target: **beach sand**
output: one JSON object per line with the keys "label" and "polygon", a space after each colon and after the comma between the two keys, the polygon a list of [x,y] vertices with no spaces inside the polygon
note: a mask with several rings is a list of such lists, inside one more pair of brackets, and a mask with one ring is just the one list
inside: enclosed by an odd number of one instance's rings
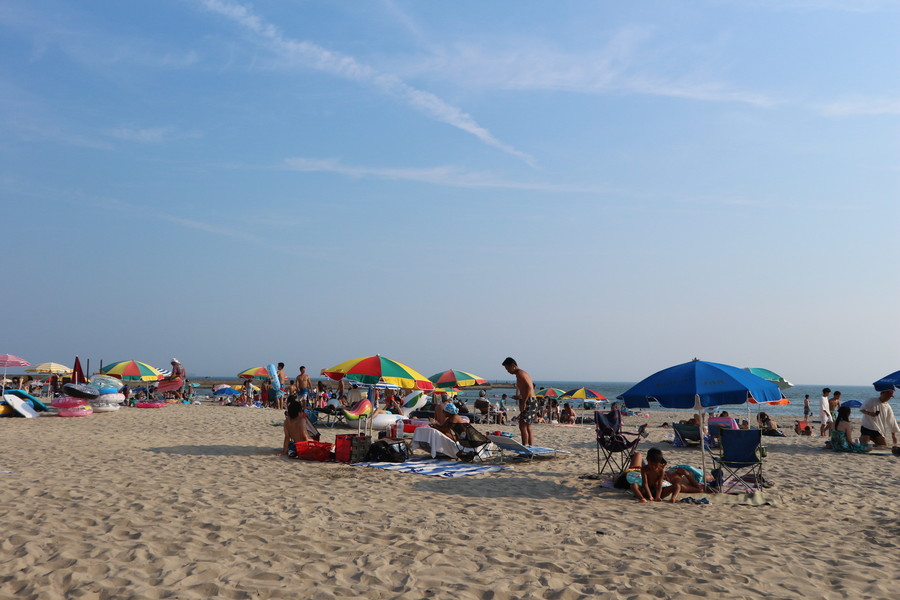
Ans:
{"label": "beach sand", "polygon": [[[845,455],[821,450],[822,438],[767,438],[766,476],[776,484],[766,492],[775,505],[752,506],[637,503],[628,495],[579,476],[597,471],[593,427],[535,426],[536,443],[573,452],[561,458],[509,463],[514,469],[494,474],[447,479],[275,457],[282,444],[281,413],[265,409],[171,405],[163,409],[129,409],[81,418],[1,419],[0,498],[3,520],[0,542],[0,598],[179,598],[430,598],[469,599],[726,596],[732,598],[897,598],[900,574],[896,498],[900,461],[892,456]],[[671,431],[656,426],[679,415],[654,412],[643,450],[658,445],[671,462],[700,464],[699,450],[674,448],[664,441]],[[323,429],[323,441],[352,429]],[[628,416],[630,428],[645,420]]]}

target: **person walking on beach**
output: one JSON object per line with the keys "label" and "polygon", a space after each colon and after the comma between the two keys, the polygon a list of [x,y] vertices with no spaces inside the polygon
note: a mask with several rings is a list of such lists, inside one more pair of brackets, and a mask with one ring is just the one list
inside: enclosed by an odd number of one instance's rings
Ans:
{"label": "person walking on beach", "polygon": [[830,388],[824,388],[822,391],[822,396],[820,400],[820,436],[825,436],[826,432],[830,430],[832,426],[833,420],[831,415],[829,395],[831,394]]}
{"label": "person walking on beach", "polygon": [[526,446],[534,445],[533,433],[531,427],[537,417],[537,402],[535,396],[534,384],[530,375],[519,367],[513,357],[507,357],[502,364],[508,373],[515,375],[516,379],[516,395],[512,398],[519,401],[519,426],[522,437],[522,444]]}
{"label": "person walking on beach", "polygon": [[809,420],[811,414],[811,410],[809,394],[806,394],[804,400],[804,420],[807,421]]}
{"label": "person walking on beach", "polygon": [[187,383],[186,370],[177,358],[172,358],[171,362],[172,370],[171,379],[181,378],[181,387],[173,391],[177,399],[182,399],[182,391],[185,387]]}

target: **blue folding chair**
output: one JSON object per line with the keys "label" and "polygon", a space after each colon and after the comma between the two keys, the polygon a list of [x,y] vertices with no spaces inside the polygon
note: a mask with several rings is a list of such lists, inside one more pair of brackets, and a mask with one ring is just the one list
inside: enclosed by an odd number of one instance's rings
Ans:
{"label": "blue folding chair", "polygon": [[732,429],[724,428],[719,430],[720,451],[718,455],[710,451],[715,467],[729,474],[740,485],[750,493],[762,488],[764,483],[762,470],[763,462],[760,453],[762,442],[762,429]]}

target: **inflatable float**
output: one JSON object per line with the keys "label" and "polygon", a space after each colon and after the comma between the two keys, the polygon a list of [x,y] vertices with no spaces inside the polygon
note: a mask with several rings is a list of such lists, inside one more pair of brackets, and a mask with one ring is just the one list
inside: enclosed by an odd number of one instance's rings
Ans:
{"label": "inflatable float", "polygon": [[166,406],[166,402],[154,402],[142,401],[136,403],[134,407],[141,408],[162,408]]}
{"label": "inflatable float", "polygon": [[371,426],[373,430],[386,430],[393,426],[397,421],[401,421],[405,418],[401,415],[390,413],[380,413],[371,418]]}
{"label": "inflatable float", "polygon": [[266,367],[272,387],[275,390],[277,398],[282,398],[284,395],[284,391],[282,388],[279,376],[278,375],[276,366],[273,364],[268,364]]}
{"label": "inflatable float", "polygon": [[60,408],[57,414],[61,417],[83,417],[90,416],[93,412],[92,406],[87,405],[81,405],[81,406],[65,408]]}
{"label": "inflatable float", "polygon": [[19,389],[6,389],[3,393],[6,395],[13,395],[25,401],[38,412],[44,412],[48,411],[48,407],[39,399],[23,390]]}
{"label": "inflatable float", "polygon": [[116,392],[118,393],[110,393],[102,394],[95,399],[92,403],[92,405],[101,404],[119,404],[125,400],[124,394]]}
{"label": "inflatable float", "polygon": [[91,406],[93,407],[93,412],[99,413],[114,412],[119,410],[120,406],[117,404],[95,404]]}
{"label": "inflatable float", "polygon": [[59,409],[63,409],[76,408],[88,404],[88,399],[79,397],[67,396],[61,396],[51,400],[51,405]]}
{"label": "inflatable float", "polygon": [[157,389],[158,393],[163,393],[180,390],[183,385],[183,379],[179,377],[176,377],[172,379],[166,379],[159,381]]}
{"label": "inflatable float", "polygon": [[39,416],[38,412],[25,400],[17,396],[10,394],[3,394],[3,401],[6,406],[12,409],[13,413],[8,416],[20,416],[28,418],[33,418]]}
{"label": "inflatable float", "polygon": [[121,391],[125,384],[120,380],[110,376],[102,375],[96,375],[91,378],[90,383],[91,386],[97,388],[101,395],[117,393]]}
{"label": "inflatable float", "polygon": [[95,399],[101,394],[97,387],[85,384],[80,384],[68,383],[63,386],[63,392],[71,397],[84,398],[91,400]]}

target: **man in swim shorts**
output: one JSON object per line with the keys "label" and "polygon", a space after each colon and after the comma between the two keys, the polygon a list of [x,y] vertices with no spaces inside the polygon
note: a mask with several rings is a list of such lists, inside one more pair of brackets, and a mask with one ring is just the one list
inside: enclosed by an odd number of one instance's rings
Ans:
{"label": "man in swim shorts", "polygon": [[300,371],[295,380],[296,386],[298,389],[298,398],[302,404],[306,401],[311,387],[311,380],[309,376],[306,372],[306,366],[300,366]]}
{"label": "man in swim shorts", "polygon": [[822,392],[822,396],[820,400],[820,436],[825,436],[826,432],[830,430],[833,425],[833,421],[830,409],[830,401],[829,396],[831,392],[830,388],[824,388]]}
{"label": "man in swim shorts", "polygon": [[176,398],[181,399],[183,396],[183,391],[187,385],[186,370],[177,358],[172,358],[171,362],[172,372],[171,377],[172,379],[180,377],[182,381],[181,387],[174,391]]}
{"label": "man in swim shorts", "polygon": [[517,394],[512,398],[518,400],[519,406],[519,426],[522,437],[522,444],[526,446],[534,445],[533,434],[531,425],[537,419],[537,404],[533,381],[530,375],[519,367],[513,358],[507,357],[502,364],[510,374],[514,374],[516,378],[516,388]]}

